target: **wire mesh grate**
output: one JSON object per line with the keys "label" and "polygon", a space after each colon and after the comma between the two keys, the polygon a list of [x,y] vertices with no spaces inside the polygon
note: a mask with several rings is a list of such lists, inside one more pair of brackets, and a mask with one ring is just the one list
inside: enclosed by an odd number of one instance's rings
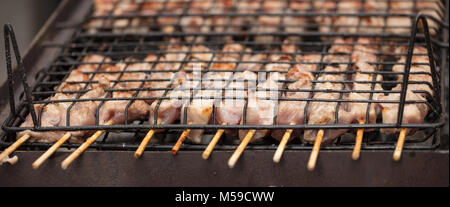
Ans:
{"label": "wire mesh grate", "polygon": [[[185,0],[141,1],[98,0],[94,2],[92,13],[81,22],[64,23],[59,29],[77,29],[68,43],[46,42],[42,46],[60,48],[61,52],[50,65],[40,71],[29,95],[22,95],[18,106],[4,123],[3,128],[7,133],[2,140],[2,146],[8,145],[20,131],[27,130],[56,137],[67,131],[80,133],[79,138],[84,138],[95,130],[104,129],[109,131],[101,140],[93,144],[93,148],[105,150],[134,150],[149,129],[161,130],[146,149],[169,150],[183,129],[203,130],[207,141],[218,129],[227,129],[230,139],[225,139],[217,149],[232,149],[236,143],[236,131],[252,129],[277,131],[286,129],[307,130],[319,129],[336,130],[348,130],[323,149],[352,149],[356,129],[366,128],[363,149],[394,149],[396,134],[382,133],[382,129],[406,128],[419,131],[407,137],[405,149],[429,149],[438,146],[439,128],[443,123],[440,82],[441,60],[447,56],[440,51],[444,44],[438,33],[443,29],[448,30],[448,24],[443,22],[444,6],[441,1],[431,0],[335,0],[312,1],[249,0],[239,1]],[[424,121],[419,123],[383,122],[381,112],[372,123],[369,108],[385,104],[396,105],[401,108],[414,105],[425,106],[429,112],[423,115]],[[249,94],[262,91],[274,92],[278,95],[256,98],[274,103],[271,124],[248,124]],[[306,103],[303,124],[281,124],[277,112],[282,102]],[[225,124],[217,122],[218,105],[227,100],[242,104],[242,124]],[[333,123],[309,124],[309,108],[316,103],[335,103]],[[340,113],[354,103],[365,104],[365,124],[340,122]],[[203,124],[189,124],[188,110],[195,107],[196,99],[202,103],[212,101],[210,116]],[[424,85],[431,89],[411,90],[415,94],[424,94],[421,100],[400,99],[390,100],[373,98],[378,94],[403,96],[407,91],[399,87],[407,84],[411,86]],[[296,66],[307,68],[313,77],[309,81],[311,88],[288,88],[298,80],[289,77]],[[156,125],[159,116],[164,116],[164,104],[173,100],[184,105],[176,108],[178,114],[172,122]],[[364,62],[374,70],[358,70],[353,56],[361,49],[377,58]],[[276,149],[275,142],[269,134],[264,139],[251,145],[250,149]],[[311,149],[310,144],[297,135],[286,149]],[[422,34],[426,32],[423,23],[414,26],[418,13],[422,13],[428,20],[429,36]],[[276,80],[277,87],[262,87],[275,72],[286,78]],[[34,142],[22,145],[28,149],[41,149],[49,147],[49,143]],[[408,67],[408,54],[411,58],[411,66],[428,70],[395,71],[393,67]],[[205,149],[203,144],[184,144],[182,149],[193,150]],[[237,75],[246,72],[257,74],[254,78],[238,79]],[[337,97],[317,99],[314,94],[337,94]],[[369,98],[349,99],[350,94],[364,95],[369,93]],[[356,74],[364,74],[372,78],[365,80],[354,80]],[[308,93],[307,97],[286,97],[291,93]],[[411,35],[415,35],[414,50],[408,48]],[[75,138],[72,143],[62,145],[69,148],[79,146]],[[324,76],[343,77],[336,80],[322,80]],[[325,84],[340,86],[336,88],[316,88]],[[370,85],[369,89],[353,89],[357,85]],[[110,119],[116,119],[115,124],[109,126],[103,125]],[[32,107],[36,113],[36,120],[28,115]],[[72,125],[81,116],[84,125]],[[424,77],[424,80],[409,80],[413,77]],[[97,88],[101,94],[90,95]],[[328,70],[327,68],[343,68],[340,70]],[[48,116],[57,116],[49,121]],[[431,63],[434,58],[436,67]]]}

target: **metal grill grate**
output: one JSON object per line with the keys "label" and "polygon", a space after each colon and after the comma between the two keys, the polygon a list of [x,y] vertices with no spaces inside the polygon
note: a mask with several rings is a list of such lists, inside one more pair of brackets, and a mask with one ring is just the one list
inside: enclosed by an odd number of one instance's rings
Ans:
{"label": "metal grill grate", "polygon": [[[438,34],[442,30],[448,30],[448,25],[442,21],[445,8],[439,0],[408,0],[288,1],[269,0],[221,1],[206,0],[152,1],[96,1],[92,13],[81,22],[66,22],[59,25],[60,30],[76,29],[71,41],[66,43],[46,42],[42,46],[61,48],[61,52],[50,65],[38,73],[30,94],[21,96],[19,105],[5,122],[2,128],[7,132],[0,144],[7,147],[15,138],[17,132],[25,130],[46,131],[111,130],[90,147],[106,150],[135,150],[148,129],[164,129],[147,149],[158,150],[169,150],[183,129],[206,129],[205,136],[209,136],[219,129],[350,129],[355,130],[361,128],[377,130],[365,133],[362,149],[393,149],[397,135],[379,133],[381,128],[419,128],[420,130],[406,140],[406,149],[433,149],[439,144],[439,127],[443,125],[442,103],[439,72],[448,63],[446,59],[448,46]],[[290,69],[297,64],[314,66],[319,69],[313,72],[312,89],[290,90],[286,85],[295,81],[280,80],[283,86],[275,91],[282,95],[275,99],[277,105],[282,101],[306,101],[308,105],[315,102],[335,102],[337,109],[347,102],[375,104],[382,103],[397,103],[401,109],[407,104],[426,104],[430,110],[423,124],[381,123],[380,119],[376,123],[354,124],[334,124],[316,125],[309,124],[291,125],[224,125],[216,122],[217,109],[214,103],[210,125],[187,124],[186,110],[182,111],[184,119],[171,124],[150,124],[146,116],[108,126],[102,125],[98,115],[105,103],[113,101],[126,101],[123,120],[129,120],[129,108],[138,101],[154,101],[160,103],[168,98],[175,80],[171,78],[149,79],[151,74],[183,71],[187,73],[193,73],[197,70],[186,65],[197,63],[202,64],[201,73],[225,71],[214,67],[218,64],[232,64],[229,78],[212,79],[226,83],[222,88],[205,88],[199,83],[192,87],[179,89],[186,91],[182,98],[191,100],[202,98],[194,95],[202,90],[222,91],[221,95],[209,98],[219,101],[227,99],[242,99],[247,101],[248,96],[238,97],[225,96],[225,91],[235,89],[228,87],[236,73],[246,71],[238,67],[244,64],[253,64],[259,67],[248,70],[257,73],[259,77],[278,72],[286,74],[289,70],[270,70],[266,66],[274,62],[267,58],[260,60],[244,60],[245,56],[258,54],[269,56],[285,56],[289,58],[275,63],[288,64]],[[382,76],[384,80],[360,81],[349,79],[335,82],[342,86],[340,90],[321,90],[313,87],[323,81],[317,79],[322,74],[342,74],[348,77],[356,73],[351,56],[356,46],[375,47],[377,60],[368,64],[375,66],[376,70],[362,73]],[[26,119],[32,105],[41,104],[45,106],[55,103],[70,105],[66,111],[66,124],[62,126],[42,126],[41,119],[44,107],[35,110],[36,118],[32,118],[33,127],[20,126]],[[99,101],[95,125],[83,126],[69,126],[70,118],[68,111],[72,109],[77,102]],[[56,90],[71,73],[83,65],[92,65],[96,67],[95,71],[83,73],[90,78],[86,81],[69,81],[68,84],[84,84],[82,89],[61,91]],[[103,74],[117,74],[116,79],[111,80],[112,86],[105,89],[107,97],[89,98],[80,98],[87,92],[90,85],[102,83],[94,78]],[[427,93],[427,101],[417,101],[405,100],[406,88],[399,90],[391,89],[399,84],[405,86],[409,84],[427,84],[434,90],[434,94],[424,91],[413,91],[419,93]],[[355,132],[350,131],[322,149],[353,149]],[[427,56],[437,64],[409,62],[407,56],[412,57],[412,46],[428,48],[433,54],[415,52],[413,56]],[[276,149],[275,141],[269,136],[261,142],[249,145],[249,149]],[[390,101],[371,99],[375,93],[400,94],[404,100]],[[433,82],[421,81],[397,80],[397,76],[422,75],[431,75]],[[287,149],[312,149],[311,145],[297,138],[287,145]],[[370,93],[370,100],[349,100],[343,97],[350,93]],[[345,84],[362,83],[371,84],[371,90],[360,90],[346,89]],[[318,92],[340,94],[338,99],[315,99],[311,96]],[[289,98],[282,96],[288,92],[310,92],[310,97],[301,99]],[[27,143],[21,146],[27,149],[47,149],[51,143]],[[429,65],[431,72],[408,72],[411,65]],[[230,43],[238,44],[250,49],[227,52],[221,50]],[[235,140],[226,139],[215,149],[235,149]],[[167,82],[169,86],[156,88],[143,87],[151,82]],[[422,22],[418,24],[420,18],[425,16],[428,20],[431,35],[427,35]],[[190,150],[204,149],[206,145],[186,144],[181,149]],[[338,45],[351,48],[351,52],[334,52],[329,49]],[[345,66],[346,70],[335,72],[322,70],[327,66]],[[48,100],[56,94],[67,94],[75,96],[64,100]],[[162,91],[162,96],[144,97],[138,95],[150,91]],[[102,67],[123,64],[120,71],[103,71]],[[84,58],[91,55],[102,55],[102,59],[87,63]],[[406,65],[406,72],[392,72],[393,65]],[[183,59],[170,61],[163,58],[167,55],[184,55]],[[346,61],[327,61],[325,57],[339,55]],[[143,78],[122,80],[126,75],[146,74]],[[408,51],[398,52],[385,49],[386,48],[410,47]],[[316,55],[319,60],[307,62],[301,57]],[[391,20],[410,22],[403,26],[389,24]],[[295,46],[295,52],[283,52],[282,48],[291,45]],[[206,81],[200,76],[185,79],[187,81]],[[120,98],[110,96],[120,92],[131,94]],[[157,68],[158,64],[173,65],[162,71]],[[136,84],[131,88],[114,88],[121,84],[127,85]],[[80,146],[74,142],[62,145],[69,148]],[[362,38],[370,38],[370,42],[362,44],[357,41]],[[219,60],[224,56],[235,56],[235,60]],[[205,46],[209,51],[196,51],[199,46]],[[151,60],[144,60],[150,53],[157,58]],[[340,24],[344,21],[357,21],[352,25]],[[370,21],[379,21],[379,26],[369,25]],[[382,84],[382,90],[375,90],[375,84]],[[335,43],[338,38],[344,38],[344,43]],[[247,91],[256,89],[245,87],[238,89]],[[192,58],[201,55],[209,57],[204,59]],[[257,84],[265,80],[258,78],[254,80]],[[147,67],[133,68],[138,63]],[[106,9],[100,9],[99,3],[103,3]],[[402,57],[407,60],[403,63],[398,62]],[[247,118],[244,106],[244,123]],[[305,119],[309,111],[306,106]],[[273,122],[278,123],[276,114]],[[420,11],[424,16],[416,16]],[[365,117],[369,117],[368,109]],[[402,7],[403,3],[410,6]]]}

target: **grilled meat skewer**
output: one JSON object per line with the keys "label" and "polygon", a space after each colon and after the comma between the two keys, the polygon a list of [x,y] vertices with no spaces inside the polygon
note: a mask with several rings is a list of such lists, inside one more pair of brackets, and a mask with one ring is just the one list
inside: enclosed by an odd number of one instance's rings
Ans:
{"label": "grilled meat skewer", "polygon": [[[220,96],[222,92],[220,89],[224,87],[226,82],[221,80],[228,80],[232,74],[231,72],[209,72],[203,75],[201,86],[203,89],[199,90],[195,95],[196,98],[192,100],[190,104],[186,104],[181,111],[187,106],[187,123],[198,124],[207,124],[210,122],[214,104],[216,104],[216,97]],[[231,61],[227,62],[214,63],[210,68],[214,70],[231,71],[235,68],[236,64],[235,62],[239,60],[239,53],[245,49],[241,44],[226,44],[222,50],[223,54],[221,54],[216,58],[220,61]],[[187,136],[193,143],[201,143],[204,130],[191,130]],[[218,88],[215,90],[209,90],[209,88]],[[182,120],[185,115],[186,114],[182,113]]]}
{"label": "grilled meat skewer", "polygon": [[[171,98],[155,101],[150,105],[150,111],[149,124],[170,124],[176,121],[179,117],[181,108],[187,100],[186,100],[185,96],[190,93],[190,90],[185,90],[193,88],[201,81],[192,79],[201,79],[201,72],[195,70],[202,69],[207,66],[200,63],[194,63],[189,61],[201,61],[205,62],[210,60],[212,56],[209,49],[203,46],[193,46],[187,60],[190,62],[183,66],[183,70],[175,74],[175,79],[170,87],[174,88],[168,92],[166,96]],[[175,64],[168,66],[174,69],[179,68],[181,63],[186,57],[185,50],[187,53],[187,49],[180,45],[170,49],[178,53],[167,53],[165,59],[175,61]],[[186,73],[184,69],[195,71],[193,72]],[[156,130],[158,132],[164,130]],[[159,119],[159,123],[157,123]]]}
{"label": "grilled meat skewer", "polygon": [[[84,73],[87,72],[95,72],[100,65],[91,63],[105,62],[106,63],[111,61],[106,57],[104,62],[104,56],[94,55],[84,57],[83,64],[76,69],[72,71],[63,83],[55,88],[56,92],[73,91],[79,91],[86,87],[86,84],[82,83],[71,83],[74,82],[80,82],[89,81],[90,76]],[[40,117],[41,122],[41,126],[46,127],[66,126],[66,117],[68,108],[71,104],[71,102],[55,102],[57,103],[42,104],[38,104],[34,106],[37,113],[42,109],[42,113]],[[89,123],[93,120],[82,118],[79,116],[91,114],[96,103],[92,101],[87,102],[77,102],[72,108],[70,112],[70,126],[76,126],[85,125],[85,123]],[[62,131],[39,131],[26,130],[16,133],[20,137],[27,133],[32,137],[33,141],[40,142],[53,142],[58,140],[66,132]],[[94,82],[99,80],[100,84],[91,84],[87,86],[88,92],[81,96],[82,99],[100,96],[105,93],[99,85],[103,85],[104,86],[108,84],[108,75],[103,74],[101,75],[97,75],[93,78]],[[77,93],[56,93],[55,95],[49,98],[49,100],[54,100],[77,99]],[[33,127],[33,123],[30,113],[20,127]],[[74,132],[73,142],[80,139],[90,132],[86,131],[84,132]],[[102,65],[99,69],[99,71],[117,71],[117,68],[107,65]],[[87,108],[80,106],[88,106]]]}
{"label": "grilled meat skewer", "polygon": [[[241,118],[241,124],[262,125],[272,125],[274,120],[273,119],[275,114],[274,110],[276,106],[276,100],[272,100],[279,97],[279,90],[283,85],[277,81],[284,80],[284,76],[277,72],[273,72],[265,82],[258,84],[256,91],[250,91],[248,95],[248,101],[246,117],[246,122]],[[270,130],[256,130],[256,131],[251,141],[256,141],[264,137],[268,134]],[[249,130],[239,130],[239,136],[242,140],[247,134]]]}
{"label": "grilled meat skewer", "polygon": [[[145,101],[141,100],[110,100],[105,102],[101,106],[99,114],[99,118],[100,124],[104,125],[109,121],[113,121],[113,123],[118,124],[136,120],[141,119],[147,116],[148,110],[148,105]],[[120,91],[113,91],[111,98],[130,98],[139,91],[134,91],[129,89],[140,88],[147,75],[142,72],[132,72],[135,70],[137,71],[148,70],[149,66],[147,63],[135,63],[127,65],[123,63],[119,63],[115,65],[125,71],[120,77],[119,82],[112,88]],[[125,113],[129,113],[126,121]],[[130,101],[132,103],[129,105]]]}
{"label": "grilled meat skewer", "polygon": [[[359,38],[352,54],[352,62],[354,62],[354,70],[357,72],[352,76],[354,81],[352,85],[353,90],[365,90],[369,91],[372,90],[372,82],[375,76],[375,81],[382,81],[382,76],[380,75],[372,74],[376,71],[376,67],[373,63],[377,62],[377,58],[375,54],[378,50],[378,46],[368,45],[378,40],[366,38]],[[367,109],[369,103],[348,102],[343,104],[348,110],[342,115],[353,116],[353,121],[350,123],[358,123],[365,122]],[[349,100],[368,100],[370,97],[370,93],[350,92],[346,98]],[[376,123],[377,116],[379,113],[379,108],[377,104],[371,103],[369,110],[369,123]],[[380,83],[376,83],[374,86],[374,90],[383,90]],[[382,93],[374,93],[372,99],[373,100],[378,100]]]}
{"label": "grilled meat skewer", "polygon": [[[334,66],[328,65],[322,70],[326,72],[318,77],[318,82],[314,88],[318,90],[341,90],[345,88],[340,82],[342,82],[346,79],[343,73],[347,68],[347,64],[343,64],[343,62],[349,62],[347,55],[341,55],[340,53],[347,54],[351,52],[351,46],[348,46],[351,40],[344,40],[339,38],[334,41],[335,44],[328,50],[331,54],[324,57],[325,61],[333,63]],[[320,102],[312,101],[309,106],[308,112],[308,124],[331,124],[335,123],[336,119],[335,115],[338,104],[336,101],[330,102]],[[340,98],[340,94],[337,92],[317,92],[313,94],[313,99],[322,100],[336,100]],[[335,139],[336,137],[340,136],[342,129],[338,129],[336,130],[325,130],[323,140],[325,143]],[[313,142],[315,141],[318,130],[305,130],[304,135],[304,140],[308,142]],[[350,116],[339,116],[337,122],[340,123],[349,123]],[[341,113],[342,109],[341,107],[339,113]]]}
{"label": "grilled meat skewer", "polygon": [[[304,124],[304,113],[306,101],[281,101],[279,104],[277,114],[277,124],[281,125],[300,124]],[[295,74],[295,76],[288,76],[288,79],[296,80],[296,82],[289,84],[288,87],[289,90],[311,90],[311,84],[310,80],[314,80],[314,76],[302,65],[298,64],[291,69],[290,72],[293,70],[299,70]],[[304,92],[299,91],[295,92],[286,92],[285,98],[291,99],[303,99],[308,98],[310,92]],[[280,141],[286,130],[274,130],[271,135],[274,138]],[[295,134],[300,134],[299,130],[294,130]],[[292,139],[292,135],[290,139]]]}
{"label": "grilled meat skewer", "polygon": [[[220,96],[221,92],[220,88],[222,88],[224,84],[224,81],[220,81],[218,80],[227,78],[226,74],[222,74],[214,72],[209,72],[202,76],[201,89],[195,94],[193,94],[194,99],[190,103],[188,102],[184,104],[181,110],[181,116],[180,120],[184,120],[185,114],[187,122],[185,123],[196,124],[201,124],[205,125],[209,123],[211,118],[213,107],[216,97]],[[202,140],[204,130],[200,129],[191,130],[187,137],[194,143],[200,144]],[[218,88],[213,90],[209,88]]]}

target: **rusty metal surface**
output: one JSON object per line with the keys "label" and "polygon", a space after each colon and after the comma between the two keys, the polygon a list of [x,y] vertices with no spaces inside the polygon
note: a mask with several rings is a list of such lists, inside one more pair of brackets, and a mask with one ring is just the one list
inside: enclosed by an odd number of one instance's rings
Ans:
{"label": "rusty metal surface", "polygon": [[65,171],[61,169],[60,163],[69,153],[60,151],[37,170],[31,169],[31,164],[43,152],[17,152],[19,162],[12,166],[8,164],[0,167],[0,186],[449,186],[449,156],[448,151],[433,151],[405,152],[400,162],[393,162],[391,151],[362,152],[360,161],[352,161],[350,151],[324,151],[320,153],[315,171],[309,172],[306,168],[306,163],[310,152],[298,151],[287,151],[278,165],[272,162],[273,151],[246,151],[237,164],[234,169],[229,169],[226,163],[232,152],[226,151],[214,152],[210,159],[206,161],[201,159],[201,152],[183,151],[174,156],[167,152],[146,152],[141,160],[135,160],[132,152],[100,152],[96,151],[86,152]]}

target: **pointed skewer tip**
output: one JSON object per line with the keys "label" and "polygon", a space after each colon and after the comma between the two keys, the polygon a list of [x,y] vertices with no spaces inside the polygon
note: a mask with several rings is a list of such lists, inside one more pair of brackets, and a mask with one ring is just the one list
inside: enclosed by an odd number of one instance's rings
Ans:
{"label": "pointed skewer tip", "polygon": [[[173,147],[171,151],[172,155],[176,155],[179,150],[179,149],[185,140],[186,138],[189,134],[191,130],[192,129],[185,129],[181,135],[180,136],[176,143]],[[193,123],[191,122],[187,123],[189,124],[189,125]]]}
{"label": "pointed skewer tip", "polygon": [[[290,138],[293,131],[293,129],[287,129],[282,138],[273,157],[273,162],[275,163],[279,163],[283,154],[285,147]],[[290,125],[294,125],[296,123],[290,123]]]}
{"label": "pointed skewer tip", "polygon": [[251,131],[250,129],[240,144],[236,149],[233,154],[230,158],[228,162],[228,164],[229,168],[233,168],[235,165],[237,161],[245,149],[248,144],[251,140],[256,131],[257,130],[253,129]]}
{"label": "pointed skewer tip", "polygon": [[307,165],[307,169],[310,171],[312,171],[315,169],[316,163],[320,148],[321,143],[323,138],[324,132],[324,130],[322,129],[320,129],[317,134],[316,137],[312,151]]}
{"label": "pointed skewer tip", "polygon": [[400,161],[403,147],[405,140],[406,132],[406,128],[402,128],[399,135],[397,142],[396,148],[395,148],[393,156],[393,160],[397,162]]}
{"label": "pointed skewer tip", "polygon": [[137,159],[139,159],[142,155],[145,149],[145,148],[150,140],[153,136],[155,132],[153,129],[151,130],[149,130],[149,131],[144,138],[138,148],[134,154],[134,158]]}
{"label": "pointed skewer tip", "polygon": [[[205,160],[207,160],[212,152],[217,143],[220,139],[224,131],[223,129],[219,129],[211,140],[207,147],[202,154],[202,158]],[[226,123],[222,123],[222,125],[226,125]]]}
{"label": "pointed skewer tip", "polygon": [[[358,129],[355,140],[355,144],[354,149],[352,155],[352,159],[356,161],[357,160],[359,159],[363,135],[364,134],[364,130],[365,129],[362,128]],[[362,120],[358,123],[363,124],[366,122]]]}

